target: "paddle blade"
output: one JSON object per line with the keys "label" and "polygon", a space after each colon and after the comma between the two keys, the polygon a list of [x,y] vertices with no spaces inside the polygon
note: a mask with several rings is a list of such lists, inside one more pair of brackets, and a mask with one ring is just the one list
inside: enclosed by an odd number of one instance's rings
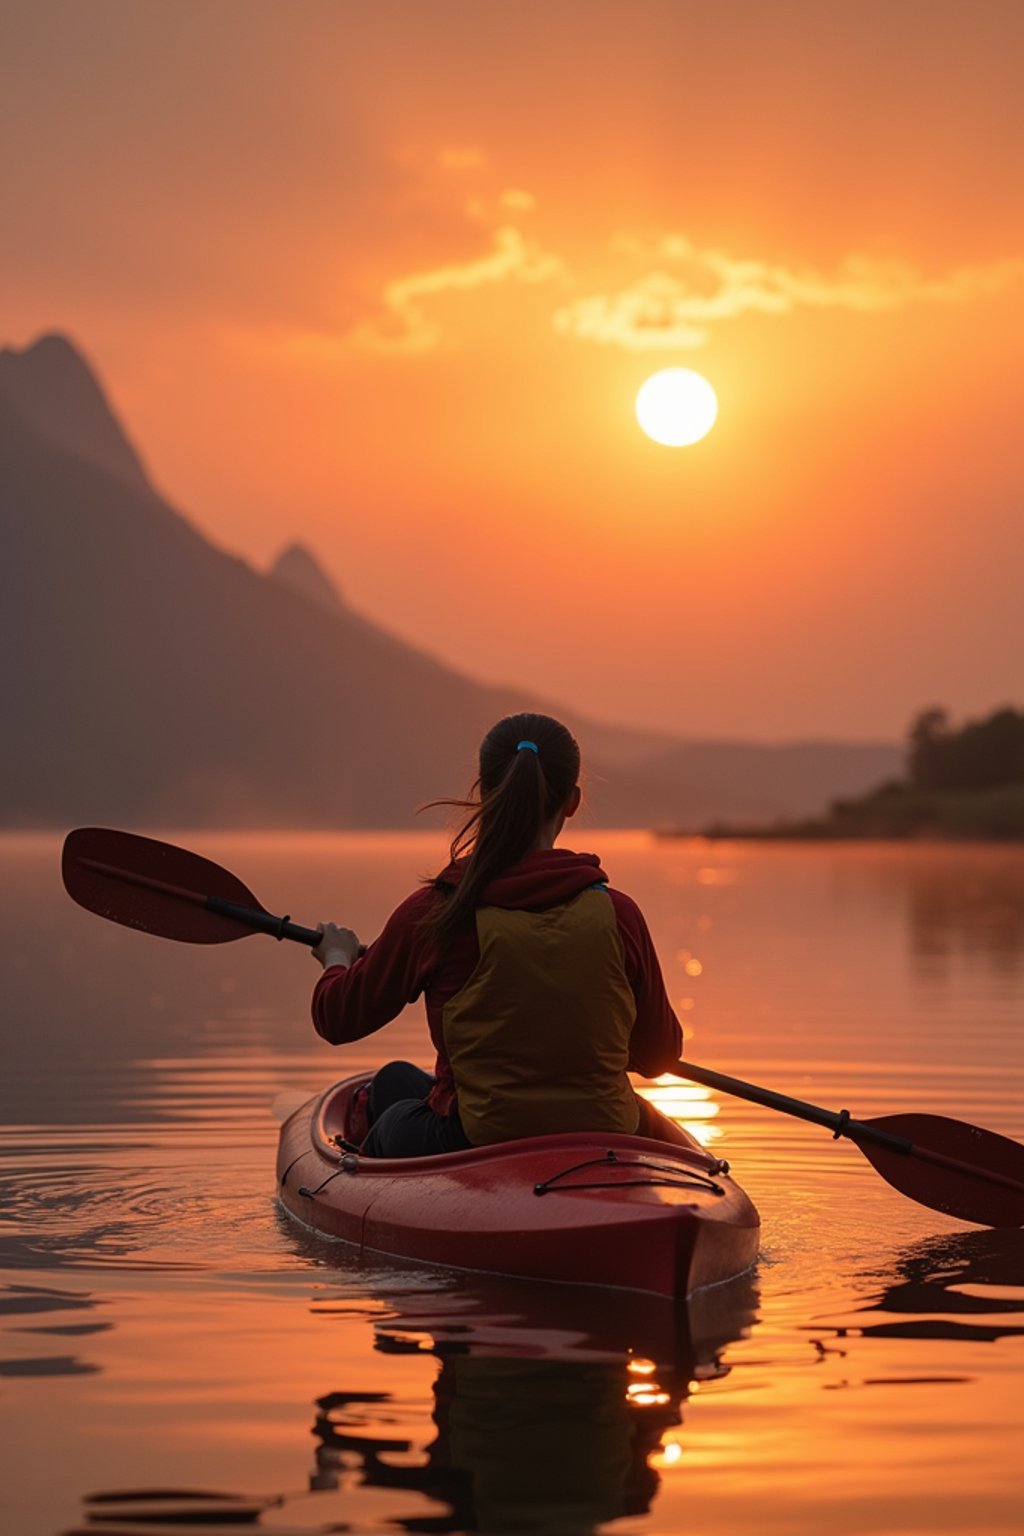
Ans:
{"label": "paddle blade", "polygon": [[207,944],[226,942],[243,937],[254,930],[230,918],[205,910],[204,902],[212,896],[263,912],[259,902],[239,879],[218,865],[190,851],[146,837],[110,829],[84,828],[71,832],[65,840],[62,858],[62,876],[69,895],[81,906],[109,920],[145,932],[183,942]]}
{"label": "paddle blade", "polygon": [[908,1156],[859,1140],[856,1144],[884,1179],[902,1193],[921,1204],[956,1218],[992,1228],[1024,1227],[1024,1147],[1014,1140],[948,1117],[914,1113],[876,1117],[862,1123],[910,1141],[914,1149]]}

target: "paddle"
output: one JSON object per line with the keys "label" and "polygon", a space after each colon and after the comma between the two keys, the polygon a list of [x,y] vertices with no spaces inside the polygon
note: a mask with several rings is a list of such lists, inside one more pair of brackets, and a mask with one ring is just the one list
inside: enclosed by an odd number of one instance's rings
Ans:
{"label": "paddle", "polygon": [[[73,899],[88,910],[135,929],[186,942],[220,944],[260,931],[315,947],[322,935],[267,912],[248,888],[232,874],[211,861],[176,846],[133,834],[98,827],[70,832],[64,844],[62,869],[65,886]],[[1024,1226],[1024,1148],[1012,1140],[950,1118],[920,1114],[892,1115],[857,1122],[845,1111],[833,1112],[682,1060],[675,1069],[681,1076],[726,1093],[822,1125],[855,1142],[884,1179],[914,1201],[960,1219],[991,1227]]]}
{"label": "paddle", "polygon": [[852,1119],[847,1110],[831,1111],[683,1060],[672,1069],[679,1075],[718,1090],[832,1129],[835,1138],[844,1137],[854,1141],[878,1172],[890,1185],[920,1204],[967,1221],[990,1227],[1024,1227],[1024,1146],[1008,1138],[951,1118],[919,1113],[888,1115],[861,1121]]}
{"label": "paddle", "polygon": [[215,863],[185,849],[149,838],[112,829],[85,828],[73,831],[66,837],[62,857],[62,874],[66,890],[79,905],[110,920],[149,933],[184,942],[207,944],[229,942],[259,931],[315,947],[322,933],[269,913],[238,878]]}

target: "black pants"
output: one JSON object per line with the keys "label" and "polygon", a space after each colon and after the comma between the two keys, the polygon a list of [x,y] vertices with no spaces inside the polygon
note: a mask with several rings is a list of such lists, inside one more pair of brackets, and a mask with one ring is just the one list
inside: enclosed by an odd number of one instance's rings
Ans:
{"label": "black pants", "polygon": [[437,1115],[425,1101],[434,1085],[434,1078],[409,1062],[394,1061],[380,1068],[371,1082],[368,1104],[370,1130],[360,1149],[367,1156],[398,1158],[423,1156],[465,1150],[471,1145],[464,1133],[457,1113],[447,1116]]}

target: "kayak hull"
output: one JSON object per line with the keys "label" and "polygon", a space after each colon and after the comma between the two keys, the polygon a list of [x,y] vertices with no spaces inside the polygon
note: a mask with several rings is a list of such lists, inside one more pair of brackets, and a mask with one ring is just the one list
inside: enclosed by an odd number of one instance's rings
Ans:
{"label": "kayak hull", "polygon": [[368,1252],[452,1268],[527,1279],[617,1287],[680,1299],[749,1270],[758,1253],[759,1224],[755,1207],[718,1161],[670,1121],[651,1117],[660,1137],[589,1132],[530,1137],[463,1152],[401,1160],[365,1157],[343,1145],[349,1105],[356,1090],[368,1080],[365,1075],[338,1084],[300,1108],[282,1126],[278,1157],[279,1198],[286,1211],[306,1226]]}

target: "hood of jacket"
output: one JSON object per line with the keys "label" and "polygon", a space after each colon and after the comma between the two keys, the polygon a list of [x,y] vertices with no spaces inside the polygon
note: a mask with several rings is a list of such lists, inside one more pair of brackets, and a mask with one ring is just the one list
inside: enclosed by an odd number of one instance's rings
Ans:
{"label": "hood of jacket", "polygon": [[[557,848],[531,852],[488,882],[481,894],[481,904],[516,910],[540,910],[569,900],[591,886],[609,883],[596,855]],[[437,878],[437,885],[458,886],[468,861],[462,859],[450,864]]]}

